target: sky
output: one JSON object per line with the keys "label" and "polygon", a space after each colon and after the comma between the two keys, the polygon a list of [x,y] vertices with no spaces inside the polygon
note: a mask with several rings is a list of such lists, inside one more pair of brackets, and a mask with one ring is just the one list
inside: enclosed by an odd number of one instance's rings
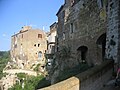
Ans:
{"label": "sky", "polygon": [[11,46],[11,36],[15,34],[13,33],[18,33],[21,29],[22,26],[29,25],[33,27],[33,28],[37,28],[42,29],[44,28],[45,31],[49,31],[49,26],[58,20],[56,14],[58,11],[61,5],[64,4],[64,0],[0,0],[0,51],[6,51],[10,50]]}

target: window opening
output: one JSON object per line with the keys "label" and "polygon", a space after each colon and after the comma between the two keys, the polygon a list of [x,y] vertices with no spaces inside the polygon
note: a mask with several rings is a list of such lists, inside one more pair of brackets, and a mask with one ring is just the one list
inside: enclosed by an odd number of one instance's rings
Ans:
{"label": "window opening", "polygon": [[70,26],[70,33],[73,33],[73,23],[71,23]]}
{"label": "window opening", "polygon": [[38,34],[38,38],[42,38],[42,34]]}
{"label": "window opening", "polygon": [[41,59],[42,57],[42,52],[40,50],[38,53],[38,58]]}

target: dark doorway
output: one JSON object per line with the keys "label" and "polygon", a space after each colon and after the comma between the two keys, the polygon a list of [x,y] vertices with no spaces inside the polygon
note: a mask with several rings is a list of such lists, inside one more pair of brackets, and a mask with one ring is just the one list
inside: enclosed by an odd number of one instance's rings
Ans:
{"label": "dark doorway", "polygon": [[88,49],[86,46],[82,46],[77,49],[78,55],[77,59],[79,59],[82,63],[86,62],[86,58]]}
{"label": "dark doorway", "polygon": [[105,53],[106,41],[106,33],[105,33],[101,35],[97,40],[96,44],[101,47],[102,51],[102,59],[103,61],[105,57]]}

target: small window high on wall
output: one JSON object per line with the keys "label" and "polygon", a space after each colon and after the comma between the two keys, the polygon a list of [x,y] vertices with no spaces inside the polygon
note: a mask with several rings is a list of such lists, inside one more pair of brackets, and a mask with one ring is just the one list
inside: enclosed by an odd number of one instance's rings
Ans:
{"label": "small window high on wall", "polygon": [[72,34],[74,31],[74,27],[72,22],[70,25],[70,33]]}
{"label": "small window high on wall", "polygon": [[38,38],[42,38],[42,34],[38,34]]}

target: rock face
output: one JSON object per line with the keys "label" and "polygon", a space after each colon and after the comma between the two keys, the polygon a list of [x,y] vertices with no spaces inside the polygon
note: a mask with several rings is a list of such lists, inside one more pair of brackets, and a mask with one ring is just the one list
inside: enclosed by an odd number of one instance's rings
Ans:
{"label": "rock face", "polygon": [[10,88],[15,84],[18,79],[17,80],[17,75],[13,74],[9,74],[7,75],[1,79],[1,89],[4,90],[8,90],[8,88]]}

